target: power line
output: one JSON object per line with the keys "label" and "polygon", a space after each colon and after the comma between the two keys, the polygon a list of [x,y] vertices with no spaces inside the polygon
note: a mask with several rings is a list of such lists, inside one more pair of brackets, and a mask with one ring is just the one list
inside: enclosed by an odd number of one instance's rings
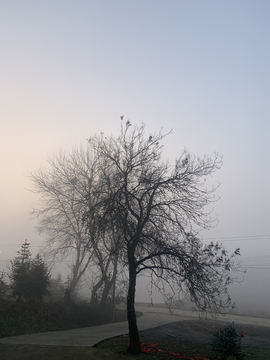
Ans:
{"label": "power line", "polygon": [[247,235],[249,236],[244,236],[228,237],[223,237],[220,239],[229,239],[236,238],[234,239],[240,238],[244,238],[242,237],[247,238],[258,238],[270,236],[270,235],[253,235],[251,236]]}
{"label": "power line", "polygon": [[[202,238],[201,240],[202,242],[209,241],[214,241],[212,240],[225,242],[230,241],[248,241],[265,240],[266,237],[268,241],[269,239],[270,241],[270,234],[266,235],[248,235],[240,236],[222,237]],[[23,244],[1,244],[0,242],[0,246],[6,246],[11,247],[16,246],[20,246]],[[30,244],[31,247],[38,247],[41,245],[32,245]]]}
{"label": "power line", "polygon": [[230,237],[210,238],[203,238],[202,240],[203,242],[214,241],[229,242],[249,241],[266,240],[270,240],[270,235],[259,235],[255,236],[255,235],[253,236],[239,236],[235,237],[235,236]]}
{"label": "power line", "polygon": [[243,257],[242,259],[249,260],[253,260],[251,261],[264,259],[269,258],[270,258],[270,253],[265,253],[265,247],[259,247],[258,249],[262,250],[262,254],[261,251],[258,255],[252,256]]}
{"label": "power line", "polygon": [[270,268],[270,267],[263,267],[249,266],[243,266],[244,269],[258,269],[269,270]]}

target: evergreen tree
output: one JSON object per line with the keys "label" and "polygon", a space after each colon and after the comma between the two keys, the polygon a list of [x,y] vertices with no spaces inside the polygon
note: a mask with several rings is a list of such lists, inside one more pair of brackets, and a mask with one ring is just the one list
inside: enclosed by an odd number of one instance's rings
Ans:
{"label": "evergreen tree", "polygon": [[11,284],[12,296],[16,298],[19,301],[25,300],[42,301],[43,297],[49,293],[50,275],[46,265],[39,254],[38,254],[33,261],[31,257],[31,253],[29,248],[30,244],[25,240],[21,247],[21,250],[17,252],[18,256],[13,260],[11,262]]}
{"label": "evergreen tree", "polygon": [[21,301],[23,297],[27,297],[28,290],[29,274],[31,263],[31,253],[29,248],[30,242],[29,244],[26,239],[22,246],[21,245],[21,250],[16,252],[18,255],[11,262],[11,284],[12,296],[16,298],[19,301]]}
{"label": "evergreen tree", "polygon": [[40,255],[38,253],[35,259],[31,261],[31,265],[30,270],[28,276],[28,294],[26,294],[26,296],[29,300],[38,301],[42,301],[43,297],[50,294],[49,288],[50,284],[50,275],[47,267]]}
{"label": "evergreen tree", "polygon": [[3,271],[0,274],[0,300],[4,299],[6,298],[6,294],[9,288],[8,284],[6,283],[5,278],[7,274]]}
{"label": "evergreen tree", "polygon": [[61,274],[59,272],[57,276],[55,279],[51,279],[50,282],[50,287],[49,287],[51,295],[51,300],[54,301],[58,301],[63,299],[64,298],[65,288],[62,278]]}

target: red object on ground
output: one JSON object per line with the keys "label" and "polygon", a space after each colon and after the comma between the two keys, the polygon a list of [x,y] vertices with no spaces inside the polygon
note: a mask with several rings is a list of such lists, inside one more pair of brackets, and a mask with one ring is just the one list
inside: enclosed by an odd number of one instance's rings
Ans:
{"label": "red object on ground", "polygon": [[[150,353],[157,352],[170,354],[176,358],[181,359],[185,359],[190,360],[190,357],[182,356],[181,357],[179,353],[169,352],[171,351],[165,351],[157,348],[158,344],[159,343],[153,343],[149,344],[143,343],[141,344],[142,348],[142,352],[146,353]],[[209,360],[209,358],[203,357],[194,357],[195,360]]]}

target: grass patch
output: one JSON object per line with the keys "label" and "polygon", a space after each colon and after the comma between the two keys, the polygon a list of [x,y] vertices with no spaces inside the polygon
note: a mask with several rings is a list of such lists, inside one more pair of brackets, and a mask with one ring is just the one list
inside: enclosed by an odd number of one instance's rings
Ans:
{"label": "grass patch", "polygon": [[[97,308],[90,307],[90,305],[86,303],[77,303],[67,304],[62,302],[56,303],[25,303],[9,302],[8,301],[0,303],[0,338],[3,337],[27,334],[50,331],[63,330],[100,325],[110,323],[112,319],[112,313],[109,308],[101,313]],[[115,310],[115,321],[126,321],[126,311],[122,310]]]}
{"label": "grass patch", "polygon": [[270,358],[270,349],[262,349],[247,347],[249,348],[243,348],[244,352],[247,354],[246,359],[249,360],[269,360]]}
{"label": "grass patch", "polygon": [[[93,351],[94,349],[90,347],[86,347],[56,346],[46,346],[32,345],[0,344],[0,359],[3,360],[53,360],[78,360],[87,360],[102,359],[98,352]],[[104,358],[116,360],[119,355],[115,355],[115,359],[108,356]]]}

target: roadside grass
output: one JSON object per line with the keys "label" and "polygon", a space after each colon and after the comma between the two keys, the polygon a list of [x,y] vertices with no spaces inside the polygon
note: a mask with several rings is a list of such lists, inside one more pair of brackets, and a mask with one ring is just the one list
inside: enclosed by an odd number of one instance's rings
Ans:
{"label": "roadside grass", "polygon": [[[67,304],[63,302],[53,303],[22,303],[7,301],[0,303],[0,338],[4,337],[50,331],[64,330],[105,324],[112,322],[112,313],[110,309],[101,312],[84,302]],[[115,321],[126,321],[126,311],[122,310],[115,310]]]}
{"label": "roadside grass", "polygon": [[0,359],[3,360],[57,360],[99,360],[103,359],[114,360],[118,360],[122,357],[118,354],[109,353],[105,350],[98,350],[91,347],[81,346],[78,347],[74,346],[50,346],[32,345],[4,344],[0,344]]}

